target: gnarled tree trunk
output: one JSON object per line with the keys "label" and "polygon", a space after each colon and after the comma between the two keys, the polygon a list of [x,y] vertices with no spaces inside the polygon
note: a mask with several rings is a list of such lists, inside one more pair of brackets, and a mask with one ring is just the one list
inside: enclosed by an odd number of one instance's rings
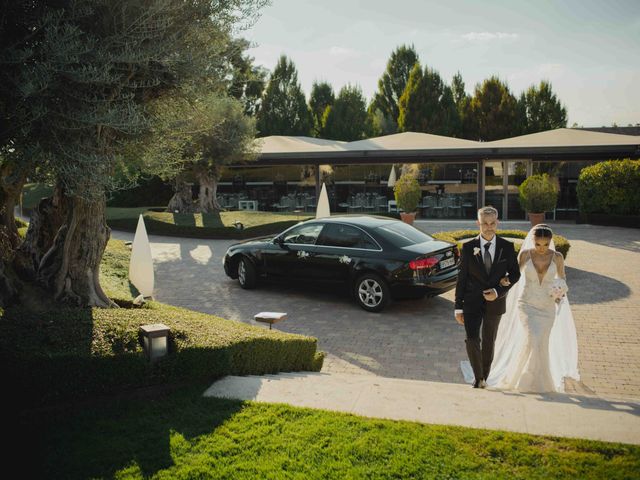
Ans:
{"label": "gnarled tree trunk", "polygon": [[198,205],[199,212],[204,213],[218,212],[223,210],[217,200],[218,172],[215,167],[211,167],[208,169],[202,169],[197,171],[196,175],[200,188],[199,192]]}
{"label": "gnarled tree trunk", "polygon": [[14,210],[25,182],[25,175],[12,175],[9,165],[3,165],[0,174],[0,306],[6,306],[16,299],[20,289],[19,282],[14,273],[11,266],[15,253],[20,241],[16,224]]}
{"label": "gnarled tree trunk", "polygon": [[170,200],[167,209],[169,212],[188,213],[193,213],[193,203],[191,186],[182,180],[176,180],[174,188],[175,192],[173,196]]}
{"label": "gnarled tree trunk", "polygon": [[204,172],[198,175],[198,180],[200,187],[198,202],[199,200],[199,212],[204,213],[208,213],[221,211],[222,209],[217,200],[217,189],[218,185],[217,178],[208,172]]}
{"label": "gnarled tree trunk", "polygon": [[106,223],[106,206],[105,199],[89,200],[79,197],[66,197],[59,187],[52,198],[42,200],[32,217],[26,239],[21,251],[24,267],[33,266],[32,274],[40,285],[57,301],[66,302],[81,306],[111,307],[116,306],[106,295],[100,286],[99,269],[103,254],[110,236],[110,230]]}
{"label": "gnarled tree trunk", "polygon": [[26,174],[17,175],[10,171],[10,166],[6,165],[1,168],[0,175],[0,227],[4,232],[12,249],[16,248],[20,242],[15,219],[15,208],[19,200],[24,185],[26,180]]}

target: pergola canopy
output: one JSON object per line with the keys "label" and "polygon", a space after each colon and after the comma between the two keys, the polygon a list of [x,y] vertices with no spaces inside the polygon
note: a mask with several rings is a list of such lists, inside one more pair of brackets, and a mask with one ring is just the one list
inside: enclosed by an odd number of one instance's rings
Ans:
{"label": "pergola canopy", "polygon": [[625,135],[563,128],[489,142],[481,142],[422,133],[408,132],[378,137],[352,142],[345,142],[307,137],[273,136],[256,139],[256,147],[259,153],[257,164],[278,164],[329,163],[336,164],[426,162],[474,161],[497,159],[529,159],[546,161],[561,160],[603,160],[615,158],[640,157],[640,136]]}

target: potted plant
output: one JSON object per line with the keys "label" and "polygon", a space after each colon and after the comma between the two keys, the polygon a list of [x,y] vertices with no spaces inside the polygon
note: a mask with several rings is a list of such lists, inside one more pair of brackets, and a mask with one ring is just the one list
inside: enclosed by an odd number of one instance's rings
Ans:
{"label": "potted plant", "polygon": [[414,175],[408,174],[403,174],[394,186],[394,194],[397,206],[400,210],[405,211],[400,213],[401,219],[406,223],[413,224],[416,214],[416,210],[421,198],[422,192],[417,179]]}
{"label": "potted plant", "polygon": [[555,183],[547,173],[529,176],[519,187],[519,202],[523,209],[528,213],[531,224],[534,226],[540,223],[544,222],[545,212],[554,210],[557,204],[559,189],[557,183]]}

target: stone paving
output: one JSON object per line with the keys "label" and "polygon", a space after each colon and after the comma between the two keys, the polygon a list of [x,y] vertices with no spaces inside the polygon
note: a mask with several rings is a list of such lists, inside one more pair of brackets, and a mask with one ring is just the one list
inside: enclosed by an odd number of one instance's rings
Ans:
{"label": "stone paving", "polygon": [[[365,313],[344,292],[298,286],[262,285],[256,290],[246,291],[224,274],[221,262],[226,249],[234,241],[191,239],[151,236],[156,276],[156,298],[160,301],[266,328],[253,321],[253,315],[261,311],[283,311],[288,313],[288,319],[274,327],[284,331],[318,337],[319,348],[327,353],[322,372],[375,375],[387,377],[455,383],[464,383],[458,364],[466,358],[464,346],[464,330],[453,320],[453,291],[432,299],[396,301],[380,314]],[[568,392],[620,398],[640,398],[640,239],[639,230],[552,222],[553,230],[569,239],[571,246],[566,263],[570,299],[578,333],[579,363],[582,381],[569,386]],[[417,221],[416,226],[428,232],[475,228],[474,221]],[[501,227],[529,230],[528,222],[502,222]],[[132,239],[132,234],[113,231],[113,238]]]}

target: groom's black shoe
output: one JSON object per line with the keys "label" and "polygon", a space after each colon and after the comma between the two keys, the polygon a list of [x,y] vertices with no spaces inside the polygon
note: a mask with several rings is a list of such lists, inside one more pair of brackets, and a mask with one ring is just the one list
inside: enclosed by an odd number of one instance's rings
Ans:
{"label": "groom's black shoe", "polygon": [[480,388],[481,382],[482,381],[474,381],[473,385],[471,386],[474,388]]}

